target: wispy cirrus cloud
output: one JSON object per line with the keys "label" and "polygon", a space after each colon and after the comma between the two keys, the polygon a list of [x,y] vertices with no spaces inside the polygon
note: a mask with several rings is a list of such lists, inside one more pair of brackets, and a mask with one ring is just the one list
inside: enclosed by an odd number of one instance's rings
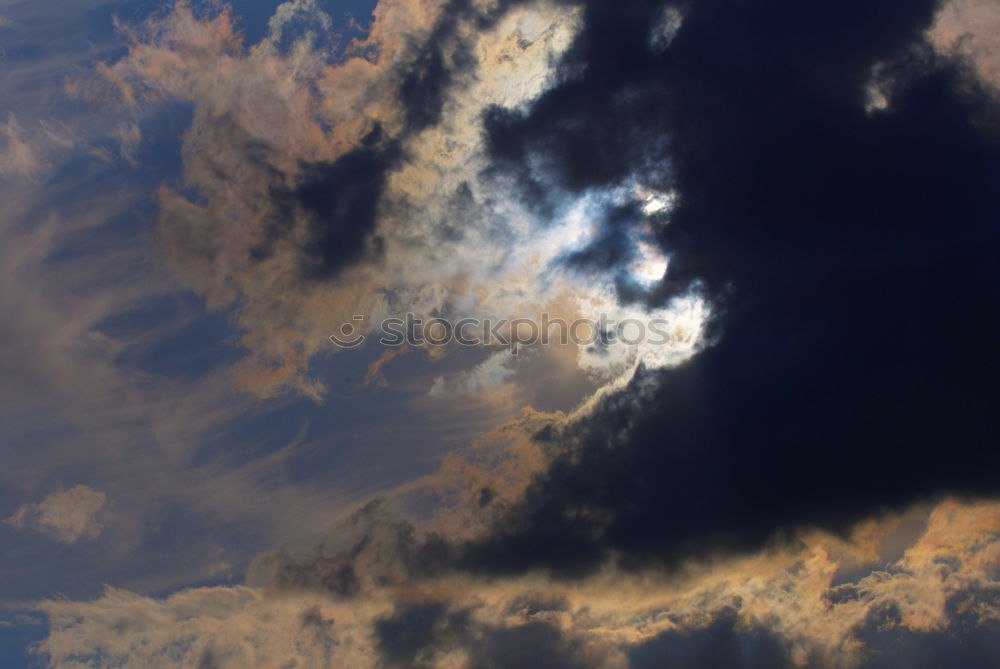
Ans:
{"label": "wispy cirrus cloud", "polygon": [[40,532],[64,543],[71,544],[83,539],[94,539],[100,532],[103,526],[99,515],[107,502],[106,494],[79,484],[64,491],[53,493],[39,503],[27,504],[16,510],[5,522],[16,528]]}
{"label": "wispy cirrus cloud", "polygon": [[45,166],[36,155],[29,143],[13,112],[8,112],[7,118],[0,126],[0,134],[4,139],[4,144],[0,149],[0,177],[9,178],[19,175],[28,176],[33,176],[42,171]]}

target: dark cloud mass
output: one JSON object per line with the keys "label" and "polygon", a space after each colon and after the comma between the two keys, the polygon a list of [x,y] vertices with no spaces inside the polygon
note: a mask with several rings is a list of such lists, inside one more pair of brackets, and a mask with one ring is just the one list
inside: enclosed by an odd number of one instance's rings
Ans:
{"label": "dark cloud mass", "polygon": [[[945,606],[952,618],[946,629],[926,631],[909,630],[902,625],[898,608],[892,605],[873,608],[862,625],[855,632],[857,638],[865,644],[865,656],[859,666],[865,669],[891,669],[897,667],[910,667],[917,669],[936,667],[952,667],[959,669],[994,666],[1000,654],[1000,625],[995,621],[979,621],[972,612],[975,608],[966,608],[964,613],[956,612],[957,607],[975,602],[988,605],[990,598],[973,591],[950,597]],[[993,592],[993,604],[996,596]]]}
{"label": "dark cloud mass", "polygon": [[[311,165],[294,194],[296,200],[310,215],[309,237],[304,249],[305,274],[322,278],[331,276],[347,264],[361,256],[367,250],[376,254],[379,247],[377,237],[372,236],[375,225],[379,200],[385,185],[388,171],[395,163],[398,150],[392,147],[380,149],[365,146],[349,152],[332,163]],[[371,143],[377,142],[378,130],[371,137]]]}
{"label": "dark cloud mass", "polygon": [[434,603],[403,607],[387,618],[375,623],[379,651],[388,666],[414,668],[434,666],[433,661],[449,651],[460,649],[467,655],[469,669],[519,669],[523,667],[544,667],[548,669],[583,669],[600,666],[599,659],[585,652],[584,643],[565,634],[556,626],[545,622],[530,622],[512,627],[477,624],[472,622],[468,611],[450,611],[445,603]]}
{"label": "dark cloud mass", "polygon": [[[594,566],[615,553],[626,563],[670,563],[710,549],[755,549],[779,530],[816,525],[839,530],[866,514],[946,493],[977,495],[997,492],[996,362],[998,277],[996,220],[1000,210],[1000,157],[995,100],[974,84],[960,66],[921,49],[923,31],[933,18],[934,2],[703,2],[684,4],[684,24],[670,48],[660,54],[644,47],[656,9],[643,3],[593,3],[567,66],[585,74],[549,92],[524,118],[486,118],[497,160],[511,162],[536,152],[551,160],[551,171],[568,187],[579,188],[628,178],[661,136],[669,136],[669,164],[681,202],[659,239],[672,259],[667,279],[653,297],[662,301],[698,282],[720,303],[716,344],[681,368],[658,374],[658,390],[612,396],[592,415],[557,437],[573,444],[483,544],[472,547],[470,564],[508,572],[543,566],[561,573]],[[865,112],[865,88],[875,62],[906,59],[907,76],[885,111]]]}
{"label": "dark cloud mass", "polygon": [[719,612],[710,624],[700,629],[665,632],[646,642],[638,645],[630,651],[630,668],[635,669],[652,669],[662,667],[683,667],[687,669],[713,669],[717,667],[725,667],[733,669],[776,669],[793,666],[792,659],[785,644],[767,630],[759,629],[740,630],[737,626],[737,615],[732,609]]}
{"label": "dark cloud mass", "polygon": [[[703,2],[679,3],[684,24],[668,50],[653,49],[649,38],[664,9],[656,2],[588,2],[584,26],[563,64],[564,80],[523,113],[493,108],[483,119],[494,170],[515,176],[529,201],[544,201],[546,182],[574,192],[636,178],[677,189],[680,204],[657,235],[671,262],[667,280],[649,294],[620,296],[660,304],[698,284],[719,304],[711,348],[676,370],[640,373],[627,390],[606,398],[589,417],[537,438],[561,443],[565,451],[486,536],[456,552],[463,570],[512,574],[540,568],[571,579],[614,559],[627,566],[674,565],[698,555],[758,549],[774,538],[808,526],[843,531],[864,516],[946,494],[984,495],[998,492],[995,357],[998,275],[996,222],[1000,213],[1000,149],[995,98],[975,84],[962,65],[932,52],[922,37],[937,10],[935,2]],[[630,650],[631,667],[790,667],[789,650],[766,630],[744,630],[724,611],[702,628],[663,634]],[[420,667],[419,654],[442,638],[472,638],[455,614],[425,608],[406,611],[378,626],[383,652],[391,664]],[[885,620],[856,633],[870,646],[866,666],[903,666],[890,647],[925,662],[962,634],[894,632]],[[617,272],[626,261],[632,208],[611,215],[596,243],[565,260],[579,271]],[[579,666],[554,631],[543,626],[494,647],[485,666],[507,666],[501,658],[536,643],[553,654],[544,666]],[[889,108],[866,110],[867,87],[878,62],[894,74]],[[977,629],[960,657],[990,657]],[[443,78],[431,57],[417,78]]]}

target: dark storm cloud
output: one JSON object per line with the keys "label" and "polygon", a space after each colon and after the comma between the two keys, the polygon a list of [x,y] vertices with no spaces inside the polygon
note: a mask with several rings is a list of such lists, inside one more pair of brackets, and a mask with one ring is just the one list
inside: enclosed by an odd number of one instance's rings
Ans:
{"label": "dark storm cloud", "polygon": [[794,666],[786,643],[768,630],[759,628],[739,629],[737,613],[731,609],[718,612],[707,626],[694,629],[681,629],[665,632],[629,650],[630,669],[651,669],[665,667],[675,667],[687,669],[714,669],[720,667],[731,669],[781,669]]}
{"label": "dark storm cloud", "polygon": [[447,603],[435,602],[402,607],[389,617],[375,622],[374,631],[380,652],[388,665],[395,667],[416,667],[431,666],[430,660],[436,651],[456,646],[460,640],[468,635],[469,620],[467,611],[449,613]]}
{"label": "dark storm cloud", "polygon": [[391,616],[376,622],[373,628],[385,666],[412,669],[434,666],[434,660],[451,650],[462,649],[468,658],[469,669],[522,669],[526,667],[544,667],[548,669],[586,669],[599,667],[599,656],[587,653],[581,640],[547,622],[533,621],[509,627],[474,622],[468,610],[451,611],[446,603],[427,603],[400,607]]}
{"label": "dark storm cloud", "polygon": [[[290,187],[284,175],[260,157],[249,153],[251,146],[247,146],[248,157],[267,172],[272,183],[269,194],[273,209],[264,224],[262,240],[251,249],[251,256],[256,262],[272,258],[276,246],[292,236],[296,220],[304,218],[306,230],[303,241],[298,242],[303,276],[314,279],[329,278],[345,267],[363,258],[377,257],[381,247],[379,239],[373,235],[378,212],[378,204],[390,171],[401,155],[396,142],[380,142],[382,135],[381,125],[376,124],[362,141],[362,145],[331,162],[303,163],[295,185]],[[267,154],[267,147],[256,147],[260,153]]]}
{"label": "dark storm cloud", "polygon": [[[429,668],[446,653],[461,649],[474,669],[520,669],[526,667],[544,667],[548,669],[584,669],[603,666],[608,655],[584,642],[579,630],[567,629],[539,620],[508,626],[497,626],[476,621],[470,609],[451,609],[447,602],[438,601],[400,605],[390,615],[374,623],[374,635],[385,667]],[[981,607],[996,607],[996,595],[973,587],[952,594],[945,606],[947,613],[942,629],[916,630],[904,624],[899,603],[891,599],[870,607],[863,620],[850,632],[850,639],[864,645],[856,666],[871,669],[990,666],[1000,651],[997,622],[980,620]],[[760,623],[749,623],[741,615],[742,602],[736,601],[733,606],[706,613],[697,623],[678,619],[676,627],[622,648],[628,669],[676,668],[681,669],[787,669],[804,666],[839,666],[843,658],[827,657],[813,649],[806,657],[794,658],[791,641]]]}
{"label": "dark storm cloud", "polygon": [[[680,202],[658,239],[671,258],[667,281],[652,293],[659,303],[699,282],[718,304],[717,343],[679,369],[661,373],[652,395],[631,389],[608,399],[589,417],[556,436],[570,447],[485,540],[468,548],[468,567],[512,573],[540,566],[569,575],[617,555],[627,564],[668,563],[715,550],[748,550],[760,547],[777,532],[807,525],[842,529],[866,514],[948,492],[974,495],[998,492],[995,349],[1000,333],[995,312],[1000,285],[996,225],[1000,211],[1000,163],[994,102],[967,77],[960,66],[919,48],[937,5],[932,1],[726,2],[705,1],[682,4],[684,23],[669,49],[657,51],[647,45],[661,6],[640,2],[593,2],[586,5],[586,25],[566,60],[567,82],[547,92],[528,113],[491,112],[484,120],[497,166],[517,172],[530,158],[560,185],[575,189],[618,183],[663,160]],[[864,97],[874,64],[900,62],[888,110],[866,113]]]}
{"label": "dark storm cloud", "polygon": [[[561,579],[584,577],[612,559],[627,567],[674,566],[693,557],[755,550],[814,525],[841,532],[863,517],[949,493],[972,495],[998,493],[996,385],[989,376],[997,334],[998,271],[995,224],[1000,214],[1000,159],[994,102],[956,65],[925,47],[922,36],[937,7],[932,1],[819,3],[702,1],[683,5],[683,26],[665,51],[650,45],[663,6],[636,2],[587,4],[584,28],[565,60],[562,80],[526,112],[493,109],[482,118],[495,172],[521,185],[525,199],[544,210],[553,191],[615,186],[632,178],[678,192],[678,205],[655,233],[671,260],[667,280],[649,293],[618,283],[622,299],[660,305],[697,283],[718,306],[711,347],[677,370],[639,373],[626,390],[606,397],[587,418],[536,436],[565,451],[498,520],[484,538],[461,545],[419,536],[410,525],[362,515],[364,529],[354,543],[337,553],[278,564],[275,581],[284,588],[315,588],[347,597],[363,594],[367,583],[383,586],[458,572],[518,574],[542,567]],[[600,667],[574,634],[542,620],[494,628],[446,601],[403,603],[373,626],[381,661],[388,667],[421,667],[459,649],[474,667]],[[850,634],[864,646],[862,661],[872,667],[935,666],[954,656],[956,666],[980,666],[997,652],[990,627],[963,613],[996,606],[995,598],[963,589],[949,599],[946,630],[925,633],[901,622],[900,606],[890,600],[871,605],[866,621]],[[740,610],[724,610],[624,649],[631,667],[794,667],[788,640],[771,629],[749,625]],[[316,212],[340,211],[354,196],[375,204],[389,164],[379,165],[387,140],[377,136],[349,157],[356,165],[318,169],[304,193]],[[435,46],[415,60],[400,92],[410,132],[440,122],[444,93],[463,73],[445,68],[450,52]],[[623,274],[639,214],[634,204],[612,211],[593,244],[562,260],[577,271]],[[891,95],[888,110],[866,111],[866,91],[876,64]],[[826,596],[832,610],[866,596],[859,585],[846,585]],[[325,238],[368,244],[367,236],[337,233]],[[444,221],[441,236],[461,235],[461,228]],[[363,175],[357,191],[337,185]],[[466,193],[458,191],[453,209],[460,213]]]}
{"label": "dark storm cloud", "polygon": [[[892,603],[872,608],[862,624],[856,630],[855,637],[864,644],[864,657],[858,666],[862,669],[930,669],[936,667],[947,667],[957,669],[970,669],[993,666],[1000,655],[1000,624],[995,620],[981,620],[974,605],[979,604],[986,607],[994,607],[998,604],[996,593],[986,596],[972,589],[955,593],[944,606],[949,614],[948,624],[944,628],[923,631],[910,629],[903,625],[899,607]],[[960,601],[967,606],[963,614],[955,610]]]}
{"label": "dark storm cloud", "polygon": [[306,168],[302,182],[294,193],[295,201],[308,213],[309,237],[303,249],[307,274],[319,278],[331,276],[345,265],[361,257],[365,251],[377,255],[380,248],[379,240],[374,234],[379,200],[386,184],[388,173],[398,158],[398,150],[392,146],[382,149],[366,146],[347,153],[331,163],[312,165]]}

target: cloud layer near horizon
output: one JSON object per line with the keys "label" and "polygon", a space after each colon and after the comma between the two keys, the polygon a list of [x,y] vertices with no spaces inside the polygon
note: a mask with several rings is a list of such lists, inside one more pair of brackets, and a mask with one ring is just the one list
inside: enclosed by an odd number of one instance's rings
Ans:
{"label": "cloud layer near horizon", "polygon": [[93,602],[47,601],[38,607],[49,616],[52,631],[39,650],[49,654],[59,666],[210,666],[224,669],[248,666],[357,667],[603,667],[933,667],[944,661],[955,667],[985,666],[996,655],[1000,609],[996,576],[1000,560],[1000,511],[995,504],[966,504],[948,501],[933,507],[858,525],[846,539],[813,532],[755,555],[690,564],[676,573],[607,571],[574,581],[554,580],[540,573],[510,579],[481,580],[460,574],[437,577],[386,578],[407,552],[407,526],[373,508],[358,515],[365,528],[352,548],[354,568],[375,572],[361,589],[346,596],[339,589],[346,563],[316,558],[281,563],[261,585],[183,590],[159,601],[111,588]]}

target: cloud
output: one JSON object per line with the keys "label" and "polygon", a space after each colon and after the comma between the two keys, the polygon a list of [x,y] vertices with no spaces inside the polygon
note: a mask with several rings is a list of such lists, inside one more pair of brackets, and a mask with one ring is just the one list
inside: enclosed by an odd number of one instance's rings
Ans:
{"label": "cloud", "polygon": [[948,54],[955,54],[969,61],[978,75],[985,82],[995,87],[1000,87],[1000,40],[997,36],[1000,31],[1000,10],[995,3],[988,0],[951,0],[942,4],[929,33],[930,39],[936,48]]}
{"label": "cloud", "polygon": [[131,165],[136,166],[136,159],[135,155],[141,141],[141,130],[137,124],[122,121],[118,124],[109,135],[119,143],[119,153],[122,158]]}
{"label": "cloud", "polygon": [[[703,1],[667,8],[636,3],[561,5],[380,3],[372,35],[341,53],[322,43],[325,20],[312,2],[286,3],[259,44],[243,46],[227,8],[199,14],[184,2],[126,33],[129,52],[80,89],[90,101],[114,97],[132,109],[169,99],[194,106],[182,149],[183,181],[159,188],[158,250],[185,282],[238,325],[247,355],[232,373],[239,387],[269,398],[291,390],[320,400],[326,388],[313,374],[331,329],[357,315],[536,315],[662,318],[674,336],[669,347],[580,347],[573,363],[602,386],[569,415],[527,411],[436,474],[361,507],[309,554],[280,550],[257,558],[245,587],[187,589],[160,600],[111,589],[93,602],[46,601],[52,632],[39,648],[58,665],[182,663],[238,667],[284,659],[348,666],[518,666],[541,657],[548,666],[611,667],[748,663],[752,666],[891,666],[949,654],[975,664],[996,624],[997,507],[994,503],[939,501],[953,493],[967,500],[997,494],[992,352],[997,335],[988,295],[996,284],[994,99],[968,84],[962,64],[930,54],[938,4],[848,1],[820,6]],[[280,453],[240,469],[204,468],[181,488],[203,493],[202,508],[239,516],[232,501],[267,475]],[[476,390],[508,378],[510,357],[498,356],[456,378]],[[879,67],[892,68],[890,99],[875,114],[869,95]],[[321,500],[278,485],[271,502],[293,500],[319,518]],[[291,15],[321,29],[296,41],[284,32]],[[908,535],[902,513],[927,527]]]}
{"label": "cloud", "polygon": [[4,144],[0,150],[0,177],[9,178],[20,175],[30,177],[42,172],[46,167],[36,155],[35,151],[29,143],[13,112],[8,112],[6,121],[0,124],[0,135],[5,139]]}
{"label": "cloud", "polygon": [[[269,398],[293,389],[319,400],[326,388],[308,370],[331,347],[326,335],[358,313],[375,323],[381,316],[411,311],[424,318],[441,315],[501,318],[525,317],[549,310],[570,318],[586,309],[619,312],[612,278],[601,282],[559,270],[557,258],[588,239],[606,211],[634,198],[640,187],[632,182],[596,191],[582,199],[555,190],[544,210],[520,203],[519,188],[493,169],[482,135],[484,113],[491,109],[522,110],[554,83],[556,64],[579,28],[579,11],[547,3],[490,7],[456,2],[443,14],[417,4],[380,4],[371,35],[338,54],[311,32],[287,45],[281,20],[259,44],[242,46],[227,8],[201,16],[184,3],[142,25],[122,28],[132,43],[127,56],[103,69],[103,81],[129,105],[165,99],[194,103],[194,118],[184,140],[184,184],[197,198],[167,185],[160,189],[159,247],[164,258],[213,308],[227,310],[245,333],[241,341],[248,354],[233,374],[239,387]],[[581,363],[606,380],[627,374],[642,358],[651,365],[675,364],[694,353],[707,305],[694,293],[644,316],[686,321],[694,336],[662,350],[632,349],[615,361],[581,353]],[[312,3],[281,7],[276,13],[324,19]],[[641,267],[665,267],[665,257],[646,239]]]}
{"label": "cloud", "polygon": [[[114,500],[97,515],[104,528],[92,542],[81,537],[70,552],[53,550],[26,532],[16,543],[18,557],[3,565],[8,597],[32,597],[39,587],[75,593],[92,581],[116,583],[141,590],[168,588],[216,577],[220,561],[243,567],[251,556],[233,547],[271,534],[265,546],[289,538],[287,517],[295,516],[311,540],[355,482],[309,491],[284,471],[289,458],[300,453],[300,425],[271,420],[250,435],[239,433],[254,399],[232,391],[226,327],[206,317],[202,304],[157,263],[148,237],[151,183],[122,161],[95,160],[88,152],[94,147],[118,150],[108,135],[125,121],[117,113],[83,114],[90,123],[76,123],[81,105],[73,105],[36,125],[51,171],[35,179],[0,182],[4,204],[0,219],[0,342],[2,437],[6,467],[2,474],[4,517],[28,500],[37,501],[67,480],[66,471]],[[31,105],[35,96],[62,100],[62,75],[48,86],[37,86],[26,100],[15,94],[18,104]],[[4,83],[14,85],[26,64],[18,63]],[[27,530],[38,530],[30,513],[21,517]],[[162,143],[162,133],[154,122],[151,134]],[[71,554],[78,562],[69,570],[64,562]],[[282,407],[271,406],[264,411],[280,413]]]}
{"label": "cloud", "polygon": [[719,667],[775,669],[794,666],[787,644],[779,637],[763,627],[741,623],[737,612],[732,609],[724,609],[714,615],[710,623],[703,627],[694,629],[682,629],[666,631],[638,645],[629,652],[630,668],[643,669],[661,666],[681,666],[695,669]]}
{"label": "cloud", "polygon": [[[439,398],[457,394],[478,395],[490,393],[502,392],[502,386],[510,383],[515,371],[514,366],[518,361],[517,357],[508,350],[504,349],[491,354],[483,361],[469,370],[459,372],[449,379],[443,376],[436,377],[434,383],[429,392],[432,397]],[[523,352],[519,355],[531,355]]]}
{"label": "cloud", "polygon": [[[342,616],[346,607],[330,604],[320,597],[265,599],[260,592],[246,587],[224,588],[220,587],[184,591],[160,602],[110,588],[94,603],[79,603],[71,607],[46,608],[51,623],[58,627],[72,626],[74,617],[84,624],[75,638],[52,639],[41,648],[57,666],[74,667],[98,666],[105,659],[117,658],[125,666],[154,666],[166,664],[219,667],[258,666],[279,666],[293,659],[311,666],[328,666],[332,663],[364,667],[372,653],[362,630],[351,632],[349,619]],[[378,611],[385,605],[373,602],[361,608]],[[95,656],[92,644],[99,639],[102,649]]]}
{"label": "cloud", "polygon": [[65,491],[53,493],[37,504],[25,504],[4,521],[17,529],[24,529],[39,532],[63,543],[72,544],[82,539],[95,539],[100,533],[103,526],[101,513],[106,504],[107,499],[105,494],[83,485],[76,485]]}
{"label": "cloud", "polygon": [[365,387],[373,385],[384,388],[389,385],[384,373],[383,369],[390,361],[399,356],[411,351],[406,345],[398,348],[389,348],[384,351],[377,360],[371,363],[368,367],[364,382]]}
{"label": "cloud", "polygon": [[[540,575],[482,579],[452,573],[387,579],[385,557],[405,555],[408,541],[385,543],[383,538],[409,534],[375,507],[364,508],[356,519],[366,519],[340,558],[358,557],[354,592],[339,587],[346,563],[314,556],[284,563],[276,579],[254,586],[194,588],[158,600],[111,589],[92,602],[46,601],[39,608],[50,618],[51,634],[38,647],[58,666],[98,666],[102,662],[119,662],[123,666],[148,666],[169,657],[183,664],[210,658],[219,667],[272,663],[278,657],[335,666],[480,667],[530,666],[544,660],[545,666],[641,668],[676,663],[686,666],[810,667],[927,666],[950,653],[962,667],[989,656],[998,613],[996,572],[1000,532],[996,503],[963,504],[947,500],[931,510],[912,509],[910,518],[922,521],[918,532],[902,531],[906,517],[885,517],[857,526],[846,539],[813,531],[757,554],[689,563],[681,573],[608,571],[575,581],[553,580]],[[901,556],[888,553],[901,535],[904,539]]]}
{"label": "cloud", "polygon": [[[865,114],[865,86],[874,64],[928,49],[925,34],[936,18],[936,3],[841,3],[816,12],[785,3],[728,4],[707,2],[685,5],[683,22],[668,49],[649,49],[648,30],[662,15],[645,5],[586,5],[584,26],[561,64],[561,78],[523,111],[493,110],[486,119],[491,159],[520,184],[555,184],[583,193],[626,181],[649,165],[662,170],[659,192],[676,194],[664,220],[652,220],[656,242],[670,260],[664,279],[647,293],[618,288],[618,297],[651,307],[698,287],[712,307],[696,356],[658,371],[647,369],[589,404],[590,414],[547,436],[563,451],[468,557],[470,565],[504,574],[545,568],[572,577],[615,560],[631,565],[674,565],[699,553],[756,551],[777,534],[815,525],[836,530],[879,508],[895,509],[947,493],[992,494],[999,489],[987,473],[997,458],[987,444],[996,424],[988,407],[996,385],[981,363],[993,357],[991,311],[980,297],[997,279],[992,221],[999,201],[989,181],[1000,161],[994,134],[998,110],[991,96],[968,89],[962,66],[941,57],[902,59],[900,84],[885,114]],[[590,272],[620,273],[635,261],[629,251],[637,215],[627,208],[601,219],[591,245],[567,261]],[[937,338],[933,306],[947,304],[947,344]]]}

